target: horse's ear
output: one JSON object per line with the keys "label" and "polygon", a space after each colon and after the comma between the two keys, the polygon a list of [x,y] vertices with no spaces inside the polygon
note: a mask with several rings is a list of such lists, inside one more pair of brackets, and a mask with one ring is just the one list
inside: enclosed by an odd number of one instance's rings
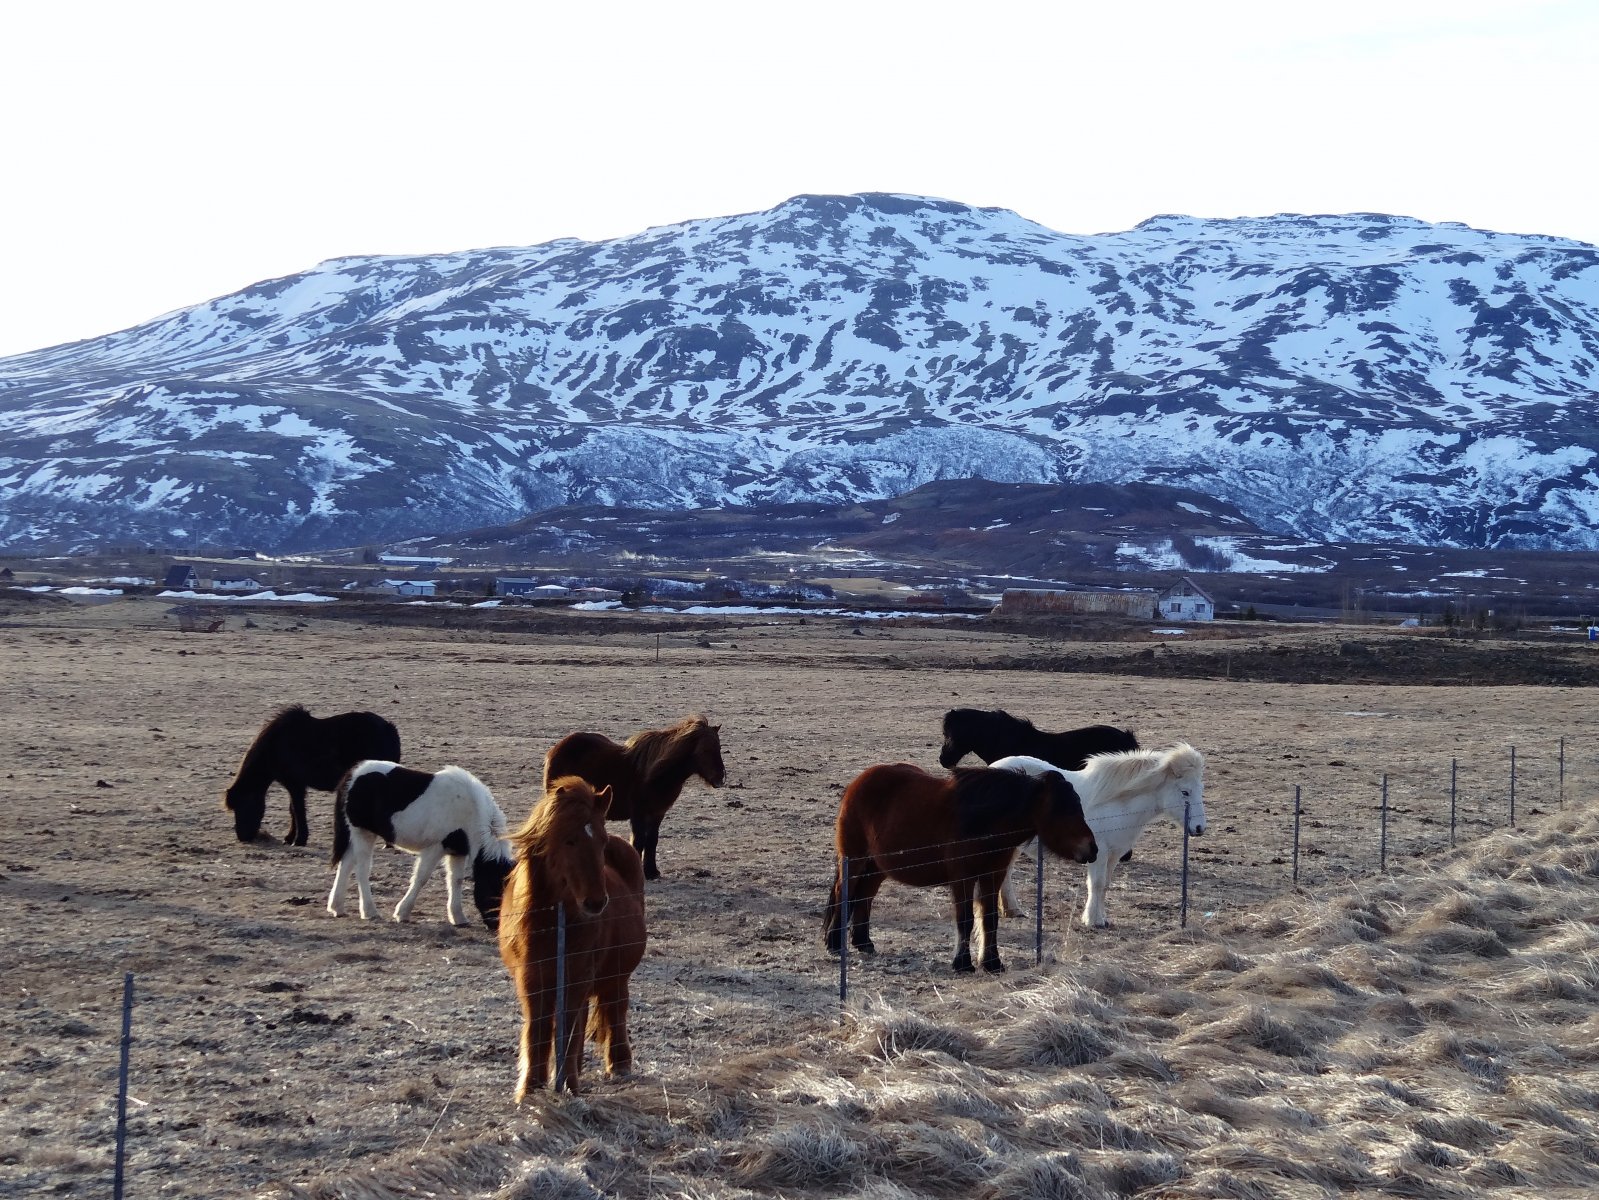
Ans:
{"label": "horse's ear", "polygon": [[613,794],[611,785],[606,785],[605,787],[594,793],[595,807],[602,820],[608,812],[613,799]]}

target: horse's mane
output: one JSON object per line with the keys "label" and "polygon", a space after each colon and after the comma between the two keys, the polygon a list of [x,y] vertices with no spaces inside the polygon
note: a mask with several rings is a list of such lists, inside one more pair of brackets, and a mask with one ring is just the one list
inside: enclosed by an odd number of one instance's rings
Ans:
{"label": "horse's mane", "polygon": [[531,857],[542,856],[557,833],[562,820],[573,806],[586,802],[591,814],[594,802],[594,792],[591,786],[577,776],[564,776],[552,781],[547,791],[534,805],[526,821],[507,839],[515,846],[517,859],[525,861]]}
{"label": "horse's mane", "polygon": [[1012,815],[1030,799],[1036,786],[1035,778],[1018,772],[981,767],[957,768],[952,771],[955,807],[962,834],[966,835],[983,826],[982,818],[987,815]]}
{"label": "horse's mane", "polygon": [[289,704],[278,709],[264,723],[242,757],[236,776],[241,779],[260,769],[260,760],[268,754],[277,738],[284,728],[294,722],[311,718],[308,711],[302,704]]}
{"label": "horse's mane", "polygon": [[952,721],[979,724],[986,728],[996,725],[1017,725],[1027,732],[1036,732],[1036,727],[1030,719],[1014,716],[1003,709],[989,710],[970,708],[956,708],[946,713],[944,723],[946,730]]}
{"label": "horse's mane", "polygon": [[1092,796],[1083,796],[1085,805],[1110,803],[1128,794],[1142,790],[1148,785],[1151,776],[1164,773],[1181,774],[1203,769],[1203,755],[1189,743],[1181,742],[1165,750],[1143,749],[1109,753],[1091,756],[1081,771],[1072,774],[1087,781]]}
{"label": "horse's mane", "polygon": [[658,770],[691,752],[695,744],[709,727],[708,718],[702,714],[687,718],[668,728],[641,731],[631,736],[622,747],[622,753],[635,767],[641,778],[648,779]]}

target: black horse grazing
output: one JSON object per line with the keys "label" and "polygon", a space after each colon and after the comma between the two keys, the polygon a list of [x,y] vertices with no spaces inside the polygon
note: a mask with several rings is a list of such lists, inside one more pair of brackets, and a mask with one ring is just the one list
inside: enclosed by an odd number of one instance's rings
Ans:
{"label": "black horse grazing", "polygon": [[940,766],[952,769],[968,752],[975,753],[986,764],[1015,754],[1041,759],[1065,770],[1081,770],[1090,755],[1139,749],[1138,742],[1133,732],[1106,725],[1094,725],[1058,733],[1041,732],[1029,720],[1014,717],[1004,711],[957,708],[946,712],[942,725],[944,741],[939,758]]}
{"label": "black horse grazing", "polygon": [[401,748],[398,731],[391,722],[371,712],[355,711],[317,719],[299,704],[281,709],[265,723],[241,761],[236,777],[224,794],[223,806],[233,813],[236,835],[241,842],[249,843],[258,836],[265,811],[265,796],[272,783],[280,783],[289,793],[291,803],[290,826],[284,842],[304,847],[308,834],[305,797],[308,788],[333,791],[346,771],[364,759],[399,760]]}

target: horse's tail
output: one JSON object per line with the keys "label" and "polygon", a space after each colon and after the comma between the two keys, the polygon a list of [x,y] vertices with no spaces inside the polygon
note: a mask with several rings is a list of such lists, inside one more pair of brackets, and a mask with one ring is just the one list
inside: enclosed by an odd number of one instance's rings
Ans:
{"label": "horse's tail", "polygon": [[352,776],[347,772],[340,780],[336,789],[333,825],[332,865],[337,867],[348,850],[350,843],[350,832],[346,812],[346,802]]}

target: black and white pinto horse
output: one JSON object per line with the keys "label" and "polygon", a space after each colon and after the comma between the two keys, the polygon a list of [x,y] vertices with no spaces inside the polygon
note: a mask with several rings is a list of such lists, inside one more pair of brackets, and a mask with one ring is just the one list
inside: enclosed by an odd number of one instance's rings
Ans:
{"label": "black and white pinto horse", "polygon": [[306,845],[308,834],[305,798],[308,789],[333,791],[350,768],[364,759],[400,760],[401,749],[398,731],[390,721],[372,712],[354,711],[316,719],[301,705],[292,705],[279,710],[263,726],[242,759],[235,778],[224,794],[223,806],[233,814],[238,841],[250,843],[260,834],[267,792],[273,783],[281,784],[290,795],[290,826],[283,842],[299,846]]}
{"label": "black and white pinto horse", "polygon": [[352,873],[357,884],[360,918],[370,920],[375,911],[369,884],[374,850],[379,840],[417,856],[410,887],[393,912],[395,921],[407,921],[423,886],[443,858],[447,869],[449,921],[456,926],[468,923],[463,907],[463,882],[469,862],[473,871],[474,899],[486,927],[497,932],[504,880],[514,864],[514,849],[506,837],[508,821],[486,786],[469,772],[450,765],[433,774],[409,769],[389,760],[359,762],[340,782],[335,800],[334,880],[326,909],[335,916],[343,915],[343,899]]}
{"label": "black and white pinto horse", "polygon": [[[1015,717],[1005,711],[958,708],[947,711],[942,721],[943,743],[938,761],[947,769],[952,769],[968,753],[974,753],[987,765],[1010,756],[1028,756],[1066,770],[1081,770],[1091,755],[1137,750],[1140,744],[1131,730],[1098,724],[1056,733],[1040,731],[1029,719]],[[1000,912],[1006,916],[1026,916],[1018,901],[1008,873],[1000,892]],[[1131,857],[1131,849],[1125,850],[1121,862]]]}

